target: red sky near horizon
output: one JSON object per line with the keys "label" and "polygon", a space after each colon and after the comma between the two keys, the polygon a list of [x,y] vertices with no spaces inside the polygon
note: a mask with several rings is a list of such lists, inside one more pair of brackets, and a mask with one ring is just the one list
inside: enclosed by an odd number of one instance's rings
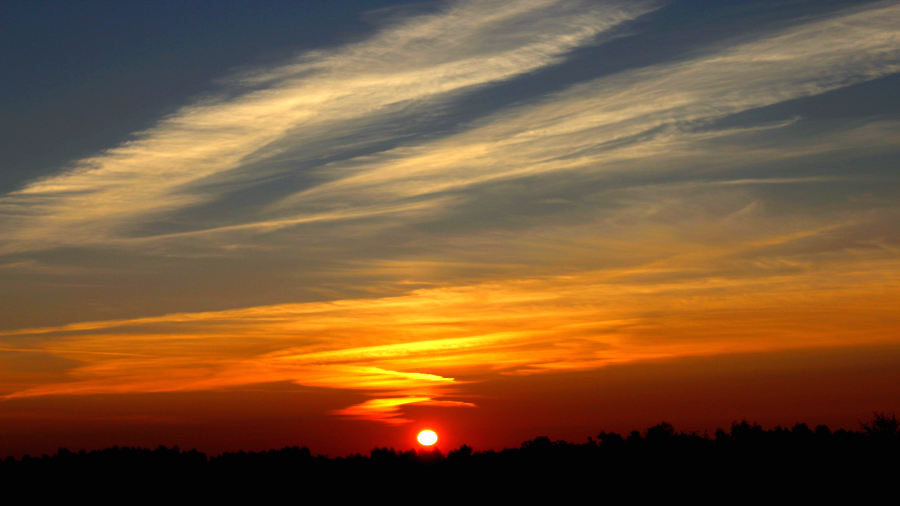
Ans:
{"label": "red sky near horizon", "polygon": [[[414,8],[372,0],[366,14],[322,7],[302,23],[368,23],[334,39],[270,46],[267,60],[236,61],[195,93],[174,92],[136,127],[106,120],[113,135],[75,154],[59,142],[59,163],[0,179],[0,456],[111,446],[177,445],[213,453],[300,445],[332,457],[381,447],[410,448],[421,429],[436,430],[440,448],[500,449],[540,435],[580,442],[602,430],[624,432],[666,421],[683,431],[711,431],[744,418],[770,426],[802,422],[854,429],[874,412],[900,410],[900,165],[900,106],[896,91],[900,60],[899,2],[728,2],[705,6],[683,3],[547,0],[426,2]],[[103,64],[133,81],[119,92],[134,93],[163,78],[125,38],[122,53]],[[14,107],[25,108],[70,92],[106,104],[102,84],[42,89],[39,82]],[[224,39],[202,31],[183,50],[202,59],[229,52]],[[268,37],[248,21],[247,42]],[[287,16],[264,5],[256,15]]]}

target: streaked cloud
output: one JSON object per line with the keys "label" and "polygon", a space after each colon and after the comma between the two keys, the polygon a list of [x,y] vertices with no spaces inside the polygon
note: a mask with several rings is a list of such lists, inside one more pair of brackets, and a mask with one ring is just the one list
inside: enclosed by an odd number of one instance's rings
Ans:
{"label": "streaked cloud", "polygon": [[[683,62],[661,65],[622,73],[577,86],[538,105],[519,108],[488,119],[461,134],[416,148],[400,148],[374,160],[363,160],[345,168],[338,165],[331,170],[345,170],[349,176],[308,189],[287,200],[286,205],[305,205],[318,199],[361,202],[368,204],[454,191],[481,183],[558,171],[635,170],[622,164],[678,157],[700,141],[731,136],[741,131],[695,131],[696,127],[731,114],[825,91],[900,71],[900,35],[895,28],[900,19],[900,7],[893,3],[878,8],[812,23]],[[895,125],[877,139],[885,146],[893,145]]]}
{"label": "streaked cloud", "polygon": [[400,423],[397,412],[405,404],[445,401],[468,383],[491,374],[529,374],[586,369],[639,360],[829,346],[885,344],[895,341],[896,312],[890,303],[900,291],[900,277],[884,277],[885,272],[900,272],[896,259],[857,265],[856,273],[784,272],[764,278],[733,279],[704,276],[694,280],[666,279],[669,273],[680,271],[678,262],[691,265],[705,261],[694,254],[640,271],[582,273],[579,277],[520,280],[499,284],[443,289],[418,290],[404,297],[279,306],[128,321],[98,322],[76,326],[7,332],[3,338],[10,343],[20,336],[56,334],[31,350],[74,361],[62,377],[56,372],[23,388],[15,385],[15,376],[2,379],[7,398],[54,395],[175,391],[229,388],[288,381],[303,385],[369,391],[380,398],[339,412],[343,415]]}
{"label": "streaked cloud", "polygon": [[476,404],[456,401],[436,401],[428,397],[411,397],[373,399],[333,412],[333,414],[359,420],[376,421],[396,425],[401,425],[413,421],[400,417],[401,407],[407,405],[420,405],[450,407],[476,407]]}
{"label": "streaked cloud", "polygon": [[[571,49],[591,41],[597,34],[648,10],[642,4],[602,5],[548,0],[534,0],[517,2],[471,1],[450,5],[442,13],[401,21],[368,40],[331,52],[306,53],[295,63],[241,77],[237,84],[247,86],[234,97],[214,98],[187,106],[131,141],[93,157],[75,162],[70,170],[31,184],[5,197],[0,205],[4,218],[4,253],[71,244],[100,243],[120,238],[130,224],[205,201],[216,196],[192,190],[192,185],[265,178],[270,171],[258,169],[244,174],[240,167],[277,155],[285,137],[311,161],[348,147],[346,137],[390,115],[413,116],[424,113],[466,89],[507,79],[557,62]],[[291,170],[281,165],[275,172]]]}

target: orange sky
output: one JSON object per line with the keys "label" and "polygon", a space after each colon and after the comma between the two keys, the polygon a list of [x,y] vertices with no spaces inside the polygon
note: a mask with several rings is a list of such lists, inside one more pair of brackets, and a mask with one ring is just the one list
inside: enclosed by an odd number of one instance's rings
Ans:
{"label": "orange sky", "polygon": [[315,452],[333,456],[368,451],[377,445],[406,449],[416,447],[414,438],[419,429],[434,428],[441,438],[437,446],[444,451],[466,443],[480,450],[513,446],[539,435],[579,442],[602,431],[626,432],[668,421],[680,430],[713,431],[745,416],[769,427],[803,422],[858,430],[858,421],[871,418],[871,406],[891,406],[900,395],[900,374],[897,369],[900,348],[886,347],[768,353],[652,361],[566,374],[483,378],[466,389],[468,399],[480,404],[478,408],[407,406],[404,412],[416,421],[402,425],[362,422],[322,414],[367,400],[365,394],[276,383],[213,391],[120,395],[59,396],[11,400],[3,404],[4,452],[14,455],[52,453],[59,447],[98,449],[112,444],[152,447],[163,444],[203,450],[212,454],[224,451],[260,450],[287,445],[307,445]]}
{"label": "orange sky", "polygon": [[[462,288],[424,289],[399,297],[276,306],[6,332],[5,337],[40,337],[41,344],[6,356],[30,355],[50,367],[34,371],[6,370],[1,383],[8,393],[2,407],[11,441],[42,424],[71,438],[71,424],[107,434],[105,427],[120,430],[121,444],[147,444],[147,433],[184,446],[200,445],[213,452],[249,445],[279,444],[277,434],[294,434],[283,441],[314,445],[323,453],[366,450],[366,438],[325,434],[358,431],[401,448],[409,431],[428,426],[447,434],[440,445],[470,443],[494,447],[545,432],[571,438],[590,435],[601,428],[623,430],[664,419],[692,430],[713,429],[742,416],[786,425],[802,419],[853,427],[853,417],[864,418],[873,405],[891,407],[898,398],[897,343],[897,280],[854,274],[855,281],[795,278],[739,283],[712,280],[628,285],[618,276],[614,283],[584,274],[576,279],[543,279]],[[250,430],[255,422],[269,435],[228,440],[228,430]],[[82,435],[72,439],[94,447],[107,437]],[[192,438],[211,427],[218,434]],[[18,443],[10,449],[27,452],[26,444]],[[376,424],[382,428],[352,428]]]}

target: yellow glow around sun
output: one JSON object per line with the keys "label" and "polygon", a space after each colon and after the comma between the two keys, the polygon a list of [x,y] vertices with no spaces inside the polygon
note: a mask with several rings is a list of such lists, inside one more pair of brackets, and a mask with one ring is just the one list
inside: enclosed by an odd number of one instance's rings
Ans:
{"label": "yellow glow around sun", "polygon": [[428,446],[435,444],[437,440],[437,435],[434,431],[428,430],[424,430],[419,433],[417,437],[419,443],[423,445]]}

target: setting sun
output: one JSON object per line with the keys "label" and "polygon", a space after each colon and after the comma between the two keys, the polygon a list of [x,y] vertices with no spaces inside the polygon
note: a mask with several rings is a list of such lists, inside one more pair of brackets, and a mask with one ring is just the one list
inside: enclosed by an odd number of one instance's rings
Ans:
{"label": "setting sun", "polygon": [[425,430],[418,433],[417,439],[419,443],[426,446],[430,446],[436,443],[437,439],[437,434],[433,431],[429,430]]}

